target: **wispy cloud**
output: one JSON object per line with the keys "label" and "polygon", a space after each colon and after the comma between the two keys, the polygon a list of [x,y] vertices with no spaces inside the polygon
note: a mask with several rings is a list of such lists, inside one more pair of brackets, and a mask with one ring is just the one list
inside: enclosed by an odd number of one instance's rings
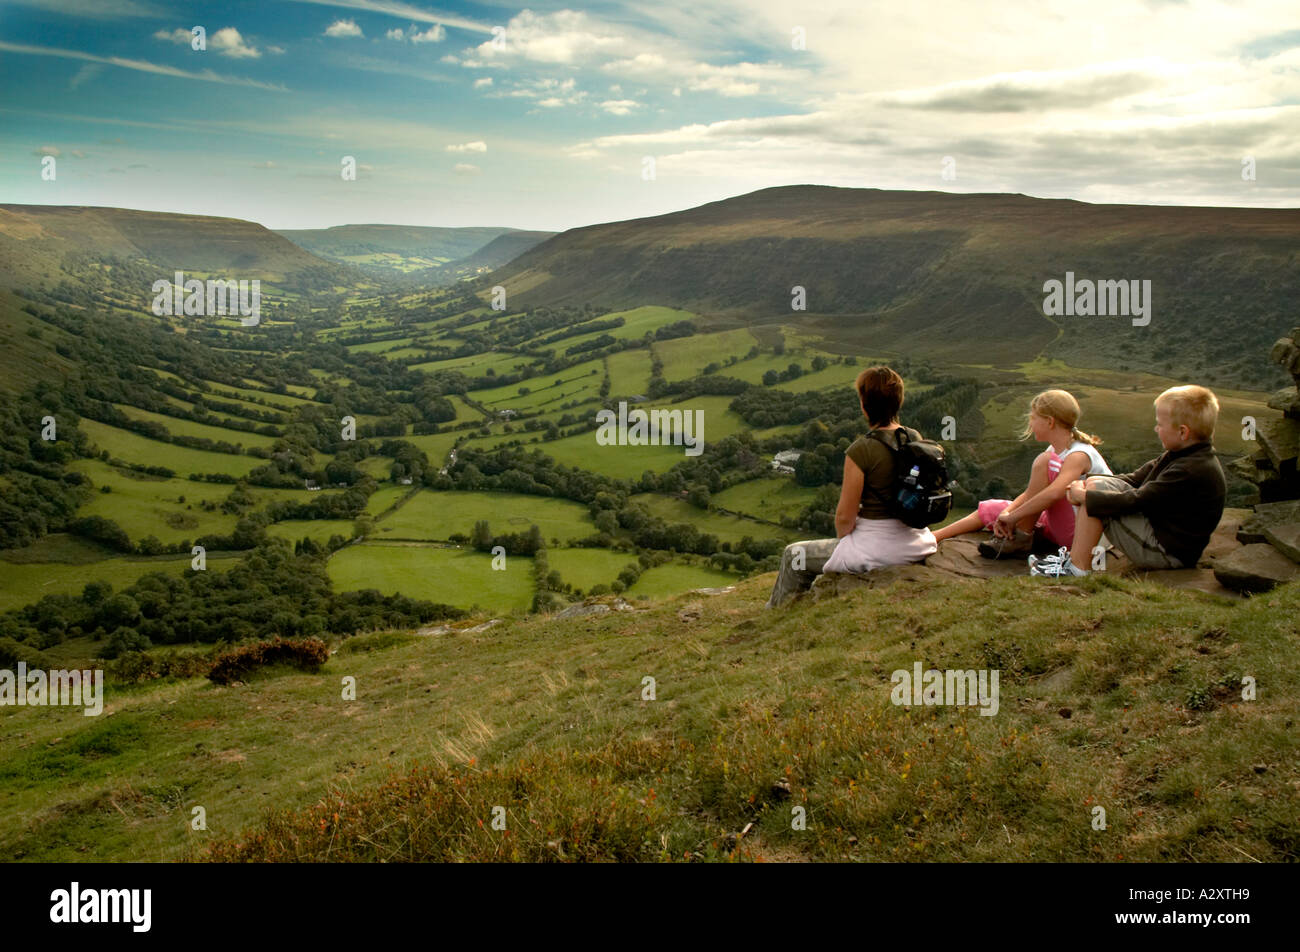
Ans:
{"label": "wispy cloud", "polygon": [[78,18],[85,18],[102,20],[128,18],[161,17],[166,15],[167,11],[159,6],[140,0],[5,0],[9,5],[30,7]]}
{"label": "wispy cloud", "polygon": [[475,152],[484,153],[488,150],[485,141],[473,141],[468,143],[446,145],[445,150],[449,152]]}
{"label": "wispy cloud", "polygon": [[116,57],[104,57],[78,51],[11,43],[0,40],[0,51],[21,54],[58,57],[115,66],[136,71],[177,78],[258,88],[271,91],[284,92],[289,91],[283,85],[263,82],[247,78],[222,75],[207,69],[195,72],[145,61]]}
{"label": "wispy cloud", "polygon": [[79,69],[69,82],[69,88],[75,90],[85,83],[95,79],[104,71],[104,65],[99,63],[88,63]]}
{"label": "wispy cloud", "polygon": [[492,26],[457,15],[429,10],[396,0],[293,0],[293,2],[331,7],[389,16],[415,22],[440,24],[464,30],[491,34]]}

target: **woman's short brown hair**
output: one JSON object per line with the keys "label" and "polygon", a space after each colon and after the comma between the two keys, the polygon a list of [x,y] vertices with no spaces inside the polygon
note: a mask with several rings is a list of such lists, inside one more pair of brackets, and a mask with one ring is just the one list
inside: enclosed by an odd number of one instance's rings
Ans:
{"label": "woman's short brown hair", "polygon": [[904,386],[902,377],[890,368],[883,366],[874,366],[864,370],[858,375],[855,384],[861,404],[869,422],[874,426],[886,425],[897,421],[898,414],[904,402]]}

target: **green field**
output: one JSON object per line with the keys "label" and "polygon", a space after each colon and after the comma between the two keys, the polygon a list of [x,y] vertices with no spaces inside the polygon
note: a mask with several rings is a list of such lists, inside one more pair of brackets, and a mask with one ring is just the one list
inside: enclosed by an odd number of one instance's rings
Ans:
{"label": "green field", "polygon": [[636,349],[618,352],[606,358],[606,362],[611,381],[611,393],[616,396],[645,395],[650,379],[650,355],[648,349]]}
{"label": "green field", "polygon": [[266,461],[254,457],[197,450],[158,441],[106,424],[83,417],[78,426],[99,450],[107,450],[112,457],[144,465],[163,466],[183,474],[198,473],[222,473],[234,476],[242,476]]}
{"label": "green field", "polygon": [[598,584],[609,584],[616,580],[619,573],[627,566],[637,562],[635,554],[614,551],[598,548],[548,548],[546,553],[550,568],[559,572],[565,582],[585,591]]}
{"label": "green field", "polygon": [[554,537],[564,541],[593,534],[595,529],[585,506],[568,500],[508,493],[423,490],[388,517],[377,522],[373,539],[447,540],[452,533],[470,534],[476,521],[487,520],[494,534],[526,532],[530,524],[537,524],[547,542]]}
{"label": "green field", "polygon": [[[749,330],[742,329],[707,334],[702,334],[655,343],[654,348],[664,365],[663,376],[668,380],[681,380],[696,376],[709,364],[714,362],[725,365],[727,358],[733,356],[743,360],[751,348],[758,345],[758,341]],[[730,376],[738,367],[724,367],[719,373]],[[792,361],[786,360],[786,367]]]}
{"label": "green field", "polygon": [[223,427],[199,423],[189,420],[143,410],[132,406],[121,404],[112,404],[129,418],[159,424],[165,427],[172,436],[186,436],[224,442],[245,447],[269,447],[275,442],[276,437],[230,429]]}
{"label": "green field", "polygon": [[738,579],[737,575],[702,566],[673,562],[645,570],[626,594],[637,597],[656,598],[680,594],[695,588],[715,588],[735,584]]}
{"label": "green field", "polygon": [[683,500],[653,493],[642,493],[630,497],[628,502],[643,506],[654,515],[669,523],[689,523],[695,526],[703,533],[711,533],[721,541],[740,541],[745,535],[754,538],[788,538],[789,532],[779,527],[732,515],[702,510]]}
{"label": "green field", "polygon": [[401,438],[417,447],[426,454],[430,465],[435,471],[441,468],[444,463],[449,452],[459,439],[467,433],[472,431],[457,431],[453,432],[441,432],[436,434],[416,435],[406,435]]}
{"label": "green field", "polygon": [[410,336],[405,338],[377,340],[356,344],[347,345],[347,350],[352,353],[378,353],[392,349],[411,345],[415,338]]}
{"label": "green field", "polygon": [[[89,581],[106,581],[112,584],[115,591],[121,591],[146,574],[157,572],[178,575],[190,568],[192,558],[189,554],[153,557],[135,557],[115,556],[91,563],[35,562],[16,562],[0,558],[0,611],[8,611],[36,601],[48,594],[79,595]],[[232,567],[239,555],[217,558],[207,557],[208,570]],[[26,550],[14,550],[21,556]]]}
{"label": "green field", "polygon": [[[598,396],[604,373],[603,361],[591,360],[574,366],[558,373],[529,379],[511,385],[471,392],[473,399],[491,409],[541,410],[546,409],[559,409],[563,403],[588,400]],[[520,389],[526,389],[529,393],[521,394]]]}
{"label": "green field", "polygon": [[233,531],[238,520],[236,515],[202,509],[199,504],[204,501],[219,503],[229,495],[232,486],[192,481],[178,478],[166,479],[126,473],[100,461],[83,459],[73,462],[70,468],[90,476],[96,487],[109,486],[112,491],[108,493],[96,491],[77,512],[77,516],[99,516],[114,521],[136,542],[151,534],[168,545],[208,534],[227,534]]}
{"label": "green field", "polygon": [[624,318],[624,324],[620,327],[595,331],[565,339],[548,346],[563,354],[567,348],[607,335],[618,340],[636,339],[661,327],[683,320],[690,320],[696,317],[695,313],[659,306],[643,306],[634,309],[603,314],[596,319],[601,321],[619,317]]}
{"label": "green field", "polygon": [[211,387],[215,396],[217,391],[233,393],[240,397],[256,404],[258,400],[262,400],[278,409],[292,409],[299,406],[314,405],[315,401],[290,394],[281,394],[254,388],[241,387],[209,380],[199,381]]}
{"label": "green field", "polygon": [[327,542],[332,535],[340,535],[348,539],[352,537],[354,524],[353,520],[286,520],[270,525],[266,531],[269,536],[288,539],[292,543],[306,537],[323,544]]}
{"label": "green field", "polygon": [[381,487],[369,496],[365,510],[370,515],[376,517],[411,492],[414,487],[388,484]]}
{"label": "green field", "polygon": [[505,570],[493,570],[492,556],[467,549],[421,545],[396,545],[363,543],[349,546],[335,553],[329,560],[328,572],[337,591],[376,589],[387,596],[395,594],[468,608],[477,605],[484,611],[502,613],[527,610],[532,601],[532,559],[527,557],[508,557]]}
{"label": "green field", "polygon": [[528,358],[516,354],[492,351],[466,357],[453,358],[414,365],[412,369],[427,372],[439,370],[457,370],[471,377],[485,375],[490,368],[498,375],[513,372],[516,365],[529,363]]}
{"label": "green field", "polygon": [[777,476],[740,483],[711,496],[711,503],[718,507],[776,522],[785,516],[794,517],[806,506],[811,503],[816,493],[815,488],[799,486],[791,476]]}
{"label": "green field", "polygon": [[[591,470],[616,479],[637,479],[647,470],[658,473],[665,472],[683,460],[684,446],[602,446],[596,443],[596,430],[542,444],[537,448],[565,465]],[[710,435],[706,425],[706,442]]]}

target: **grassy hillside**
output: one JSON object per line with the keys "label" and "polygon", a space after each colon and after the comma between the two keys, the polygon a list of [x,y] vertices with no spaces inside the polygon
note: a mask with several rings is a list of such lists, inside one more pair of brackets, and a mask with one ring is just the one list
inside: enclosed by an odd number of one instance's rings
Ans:
{"label": "grassy hillside", "polygon": [[[1300,655],[1300,585],[1238,603],[1116,578],[1092,578],[1067,587],[1029,579],[901,583],[773,613],[763,610],[770,574],[717,597],[682,595],[643,612],[508,620],[485,630],[432,635],[380,634],[345,641],[319,674],[268,673],[231,688],[187,678],[109,689],[103,717],[66,709],[0,708],[0,850],[22,860],[151,860],[196,857],[329,860],[478,859],[1127,861],[1294,861],[1300,857],[1300,769],[1294,756]],[[977,708],[891,704],[891,672],[922,667],[999,670],[998,713],[983,717]],[[192,807],[206,808],[208,831],[190,830]],[[1241,699],[1241,676],[1257,680],[1258,700]],[[342,677],[356,677],[357,700],[340,699]],[[505,809],[506,832],[490,827],[495,805]],[[792,829],[793,807],[805,809],[806,829]],[[646,677],[655,678],[655,700],[642,699]],[[1105,809],[1106,830],[1093,829],[1096,806]]]}
{"label": "grassy hillside", "polygon": [[[1276,378],[1257,356],[1291,325],[1300,282],[1292,254],[1300,235],[1300,210],[1101,205],[1005,194],[950,194],[802,185],[771,188],[666,215],[571,229],[536,247],[484,279],[482,286],[504,285],[514,301],[525,305],[591,302],[609,310],[658,303],[746,324],[793,319],[837,342],[844,354],[869,349],[959,363],[1015,364],[1042,352],[1083,364],[1112,358],[1117,369],[1214,370],[1245,381]],[[1128,317],[1044,317],[1044,281],[1064,279],[1067,270],[1082,278],[1151,280],[1153,307],[1150,325],[1135,328]],[[791,311],[793,286],[807,292],[806,314]],[[1234,328],[1231,341],[1218,331],[1227,321]]]}
{"label": "grassy hillside", "polygon": [[258,278],[286,284],[311,273],[341,278],[344,273],[337,265],[326,262],[257,223],[242,220],[102,207],[21,205],[0,205],[0,273],[14,278],[34,272],[42,256],[58,260],[75,253],[145,260],[165,269],[216,273],[231,272],[244,279]]}

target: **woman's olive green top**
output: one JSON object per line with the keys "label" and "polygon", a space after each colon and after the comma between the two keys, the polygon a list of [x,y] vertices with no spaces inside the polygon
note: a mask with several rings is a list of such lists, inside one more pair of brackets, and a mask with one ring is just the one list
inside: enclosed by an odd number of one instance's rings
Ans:
{"label": "woman's olive green top", "polygon": [[[880,442],[880,438],[887,440],[891,446],[898,449],[897,430],[881,431],[879,438],[860,437],[847,449],[846,454],[864,473],[864,482],[858,517],[868,519],[885,519],[892,518],[881,498],[874,493],[873,489],[887,498],[895,478],[893,457],[889,450]],[[923,439],[919,432],[910,428],[905,428],[913,441]]]}

